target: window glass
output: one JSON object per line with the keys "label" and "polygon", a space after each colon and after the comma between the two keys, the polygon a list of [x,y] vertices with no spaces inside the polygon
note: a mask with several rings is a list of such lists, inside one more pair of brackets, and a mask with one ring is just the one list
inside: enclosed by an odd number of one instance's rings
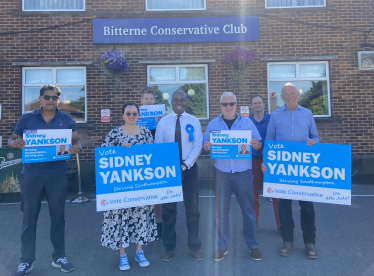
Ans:
{"label": "window glass", "polygon": [[[60,100],[58,107],[61,110],[71,115],[76,122],[86,122],[86,103],[85,68],[79,67],[81,68],[50,68],[46,69],[34,68],[24,68],[23,71],[25,75],[25,81],[23,84],[23,102],[24,112],[32,111],[40,107],[39,97],[40,93],[40,89],[43,85],[50,84],[57,84],[61,91]],[[58,81],[55,83],[53,82],[53,78]]]}
{"label": "window glass", "polygon": [[53,83],[53,71],[51,70],[26,70],[25,73],[25,82],[28,84],[49,84]]}
{"label": "window glass", "polygon": [[180,70],[179,75],[180,73],[180,80],[185,81],[206,80],[205,79],[205,68],[203,67],[181,67]]}
{"label": "window glass", "polygon": [[267,8],[271,8],[294,7],[309,7],[322,6],[326,6],[325,0],[266,0],[266,6]]}
{"label": "window glass", "polygon": [[157,68],[153,67],[150,70],[150,81],[175,81],[176,79],[176,69],[174,68],[161,67]]}
{"label": "window glass", "polygon": [[[165,104],[167,113],[173,112],[171,104],[172,95],[175,91],[180,90],[185,91],[188,96],[188,104],[186,110],[186,112],[198,118],[209,118],[208,105],[208,82],[206,72],[207,65],[203,65],[191,67],[183,65],[177,65],[173,67],[166,67],[148,66],[148,74],[150,74],[150,80],[148,85],[152,87],[155,92],[156,104]],[[175,75],[175,79],[171,82],[168,78],[162,77],[153,78],[152,75],[155,72],[172,72],[171,69],[173,69],[173,72],[178,72],[179,74]]]}
{"label": "window glass", "polygon": [[283,65],[270,65],[269,70],[269,77],[272,78],[284,79],[287,78],[295,78],[296,76],[296,66],[292,64],[285,64]]}
{"label": "window glass", "polygon": [[30,0],[23,0],[23,10],[26,11],[52,11],[57,10],[55,11],[62,10],[80,10],[80,11],[85,9],[84,0]]}
{"label": "window glass", "polygon": [[[295,66],[297,74],[294,78],[288,80],[278,76],[281,74],[272,74],[269,72],[268,89],[269,101],[269,111],[271,112],[285,104],[281,98],[281,90],[284,85],[289,82],[295,85],[301,95],[298,102],[299,105],[311,110],[314,116],[319,116],[324,117],[331,116],[329,92],[328,66],[328,62],[314,63],[315,62],[308,63],[304,62],[300,63],[295,62],[294,64],[268,64],[269,71],[273,68],[281,68],[285,65],[287,66],[291,65]],[[308,77],[308,81],[304,79]],[[272,77],[274,75],[279,77]]]}
{"label": "window glass", "polygon": [[63,69],[58,69],[57,72],[57,83],[84,83],[84,70],[80,69],[67,69],[69,70]]}
{"label": "window glass", "polygon": [[181,1],[171,0],[146,0],[147,10],[192,10],[205,9],[205,0],[185,0]]}
{"label": "window glass", "polygon": [[326,77],[326,64],[300,64],[299,71],[300,69],[300,77],[303,78],[311,78],[309,77],[319,78]]}

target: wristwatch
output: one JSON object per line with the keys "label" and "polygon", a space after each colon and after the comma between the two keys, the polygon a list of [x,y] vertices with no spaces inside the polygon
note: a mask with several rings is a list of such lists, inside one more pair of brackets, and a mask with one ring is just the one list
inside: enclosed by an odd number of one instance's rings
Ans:
{"label": "wristwatch", "polygon": [[187,170],[187,166],[184,162],[183,164],[182,162],[181,167],[182,172],[185,172],[183,171]]}

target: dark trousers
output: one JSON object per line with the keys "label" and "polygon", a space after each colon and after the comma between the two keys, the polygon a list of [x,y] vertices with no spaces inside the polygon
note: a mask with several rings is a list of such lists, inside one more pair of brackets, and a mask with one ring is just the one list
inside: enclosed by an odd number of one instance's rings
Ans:
{"label": "dark trousers", "polygon": [[54,250],[52,256],[54,261],[65,256],[65,228],[64,209],[67,190],[68,177],[67,173],[62,175],[44,176],[38,176],[22,175],[20,182],[21,198],[21,210],[23,213],[23,221],[21,239],[22,246],[21,250],[22,254],[21,261],[23,263],[31,263],[35,261],[36,233],[37,222],[41,206],[41,202],[45,193],[47,194],[50,216],[51,220],[50,237]]}
{"label": "dark trousers", "polygon": [[[315,224],[315,214],[313,202],[303,201],[298,201],[301,208],[301,214],[300,218],[301,222],[301,226],[303,231],[303,235],[304,243],[310,243],[315,244],[315,239],[316,235],[315,234],[316,229]],[[294,222],[292,214],[292,200],[284,199],[279,199],[279,214],[280,218],[283,241],[288,241],[293,242],[294,240],[293,232],[294,228]]]}
{"label": "dark trousers", "polygon": [[[199,225],[200,213],[198,208],[199,200],[198,168],[195,163],[191,168],[183,172],[183,178],[182,182],[183,196],[186,213],[186,217],[188,233],[188,246],[191,251],[201,250],[201,242],[199,236]],[[165,251],[175,251],[176,245],[176,233],[175,229],[177,210],[177,202],[162,204],[162,217],[163,227],[162,238]]]}
{"label": "dark trousers", "polygon": [[[256,215],[256,223],[258,226],[260,208],[259,199],[260,192],[263,181],[263,171],[262,173],[261,166],[262,160],[253,158],[252,161],[253,185],[254,187],[255,211]],[[279,204],[279,199],[277,198],[273,198],[272,200],[275,219],[277,227],[278,228],[280,228],[281,223],[280,223],[278,206]]]}
{"label": "dark trousers", "polygon": [[252,181],[253,177],[251,169],[241,172],[231,173],[223,172],[214,167],[213,167],[215,190],[215,247],[226,250],[228,248],[230,240],[230,232],[229,215],[232,193],[234,193],[241,209],[243,220],[243,231],[244,239],[249,249],[259,248],[259,244],[256,237],[257,233],[256,224],[256,220],[254,206],[253,185]]}

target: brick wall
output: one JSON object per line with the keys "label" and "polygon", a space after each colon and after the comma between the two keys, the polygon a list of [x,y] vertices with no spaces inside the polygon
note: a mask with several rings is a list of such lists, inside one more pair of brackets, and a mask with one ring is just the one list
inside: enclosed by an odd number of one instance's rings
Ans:
{"label": "brick wall", "polygon": [[[21,12],[21,0],[0,0],[1,9],[0,14],[0,101],[3,105],[0,132],[3,137],[3,147],[21,113],[22,107],[21,66],[12,66],[12,62],[39,62],[94,61],[93,65],[87,67],[87,118],[92,127],[77,128],[84,142],[83,161],[92,161],[94,148],[98,146],[111,128],[121,123],[120,108],[125,101],[138,101],[140,91],[146,84],[146,65],[138,62],[144,60],[189,60],[212,59],[217,61],[209,64],[210,117],[214,118],[220,113],[219,98],[222,92],[230,89],[230,67],[222,62],[224,57],[237,46],[242,46],[257,53],[257,57],[248,69],[242,89],[235,88],[240,105],[248,105],[250,96],[257,93],[267,99],[267,62],[260,59],[271,57],[339,56],[329,62],[332,117],[340,117],[342,121],[330,121],[316,122],[323,143],[351,144],[353,155],[374,155],[374,122],[373,118],[374,102],[374,71],[358,71],[357,51],[362,50],[358,47],[363,41],[363,35],[354,29],[367,30],[373,25],[374,9],[371,0],[349,1],[327,0],[326,8],[265,9],[264,0],[230,1],[207,1],[207,11],[179,12],[145,12],[144,0],[134,1],[108,1],[86,0],[86,12]],[[260,40],[255,42],[229,43],[135,44],[113,46],[125,53],[130,63],[130,70],[123,79],[119,92],[115,92],[114,80],[109,76],[104,75],[100,67],[100,56],[104,51],[112,49],[113,45],[93,45],[92,40],[92,18],[117,17],[145,18],[154,17],[181,17],[236,16],[243,15],[260,15]],[[101,108],[111,108],[112,123],[100,123],[100,112]],[[37,32],[30,31],[64,24],[72,24]],[[312,25],[338,26],[346,30]],[[374,43],[374,35],[370,34],[368,42]],[[5,33],[23,31],[28,33],[9,34]]]}

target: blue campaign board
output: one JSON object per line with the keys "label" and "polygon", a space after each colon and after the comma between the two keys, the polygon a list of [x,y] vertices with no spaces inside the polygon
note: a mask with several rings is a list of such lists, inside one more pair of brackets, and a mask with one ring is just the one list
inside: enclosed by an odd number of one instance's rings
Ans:
{"label": "blue campaign board", "polygon": [[263,196],[267,197],[319,202],[336,204],[351,205],[351,145],[324,144],[318,143],[312,146],[307,146],[306,142],[294,142],[272,141],[265,140],[264,163],[268,170],[264,175]]}
{"label": "blue campaign board", "polygon": [[246,151],[242,151],[241,149],[241,145],[211,145],[211,150],[210,155],[211,153],[211,159],[251,159],[252,157],[252,147],[250,146],[247,147]]}
{"label": "blue campaign board", "polygon": [[129,148],[120,146],[114,147],[105,147],[95,148],[96,191],[96,195],[97,211],[102,211],[141,206],[167,203],[172,202],[183,201],[181,176],[179,156],[179,152],[177,143],[133,145]]}
{"label": "blue campaign board", "polygon": [[25,129],[23,132],[23,139],[26,143],[26,146],[22,150],[22,163],[32,163],[53,161],[57,161],[70,159],[70,154],[68,154],[68,151],[71,146],[72,130],[70,129]]}
{"label": "blue campaign board", "polygon": [[140,118],[138,119],[136,124],[140,126],[144,126],[148,128],[149,129],[156,129],[157,125],[156,121],[156,117],[150,117],[146,118]]}

